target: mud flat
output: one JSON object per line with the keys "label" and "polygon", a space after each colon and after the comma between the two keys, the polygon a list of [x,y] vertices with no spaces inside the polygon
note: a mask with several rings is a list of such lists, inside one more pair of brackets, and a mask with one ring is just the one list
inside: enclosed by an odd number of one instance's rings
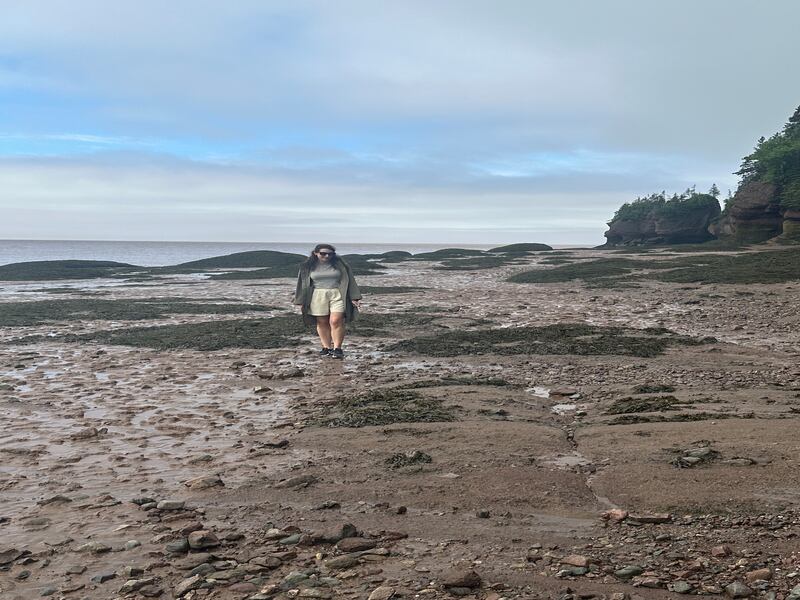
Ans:
{"label": "mud flat", "polygon": [[[800,285],[789,253],[765,262],[745,252],[718,254],[576,250],[554,254],[523,253],[504,260],[467,255],[384,262],[379,274],[358,277],[367,290],[363,316],[346,342],[346,360],[320,359],[312,332],[303,329],[289,304],[294,281],[284,278],[208,279],[205,273],[167,274],[156,278],[8,283],[0,291],[0,598],[11,600],[33,598],[468,598],[672,598],[679,593],[712,597],[800,598],[800,352]],[[736,277],[695,277],[711,266],[729,269]]]}

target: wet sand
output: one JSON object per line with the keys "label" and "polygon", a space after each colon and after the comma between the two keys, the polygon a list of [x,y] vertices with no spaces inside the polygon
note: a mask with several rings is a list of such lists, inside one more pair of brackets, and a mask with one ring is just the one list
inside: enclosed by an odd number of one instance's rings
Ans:
{"label": "wet sand", "polygon": [[[163,350],[60,340],[57,336],[122,328],[278,316],[290,311],[291,280],[206,281],[189,274],[122,286],[106,280],[72,283],[58,298],[82,298],[87,290],[115,300],[178,296],[197,301],[222,298],[277,307],[267,313],[175,315],[135,322],[84,319],[2,329],[0,336],[0,494],[0,597],[5,598],[352,598],[492,598],[668,598],[684,592],[724,596],[726,586],[742,584],[756,597],[787,593],[800,583],[800,438],[796,435],[800,408],[800,283],[745,285],[688,285],[644,281],[632,288],[595,288],[577,282],[535,285],[507,283],[504,278],[541,261],[531,256],[523,264],[468,272],[433,270],[434,263],[389,264],[387,274],[359,277],[362,286],[422,286],[419,292],[365,296],[364,314],[434,314],[431,323],[398,326],[391,336],[353,335],[346,340],[346,360],[321,359],[310,331],[299,346],[275,349]],[[387,350],[393,341],[451,330],[553,325],[562,323],[662,328],[697,339],[713,336],[717,342],[671,347],[655,358],[616,355],[482,354],[436,357]],[[341,399],[426,381],[414,392],[453,411],[455,421],[407,422],[352,428],[324,426]],[[65,282],[3,285],[0,302],[55,299],[43,290]],[[676,409],[609,414],[621,399],[650,400],[672,396]],[[670,392],[636,392],[641,383],[669,388]],[[33,335],[46,336],[33,344],[19,341]],[[608,256],[598,250],[579,252],[583,256]],[[410,465],[393,468],[398,454]]]}

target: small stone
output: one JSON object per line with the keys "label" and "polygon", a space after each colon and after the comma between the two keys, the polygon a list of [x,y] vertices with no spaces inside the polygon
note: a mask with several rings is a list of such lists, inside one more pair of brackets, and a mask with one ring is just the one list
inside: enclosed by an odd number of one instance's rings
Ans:
{"label": "small stone", "polygon": [[629,517],[631,519],[640,522],[640,523],[657,524],[669,522],[672,520],[672,515],[667,513],[657,513],[655,514],[636,514],[638,515],[630,514]]}
{"label": "small stone", "polygon": [[173,589],[175,597],[180,597],[192,590],[199,588],[205,579],[200,575],[196,575],[183,580],[175,586],[174,591]]}
{"label": "small stone", "polygon": [[78,552],[89,552],[95,554],[99,554],[103,553],[110,552],[112,548],[106,544],[99,542],[95,541],[84,544],[80,546],[75,550]]}
{"label": "small stone", "polygon": [[586,556],[580,555],[570,555],[561,559],[561,564],[571,565],[577,567],[589,567],[590,561]]}
{"label": "small stone", "polygon": [[218,487],[224,487],[224,483],[220,476],[216,474],[206,475],[191,479],[185,482],[184,485],[194,490],[200,490]]}
{"label": "small stone", "polygon": [[234,592],[241,593],[255,593],[258,589],[256,585],[252,583],[248,582],[239,582],[229,586],[228,589]]}
{"label": "small stone", "polygon": [[711,551],[711,555],[715,557],[726,557],[731,555],[732,553],[730,546],[726,545],[720,545],[712,548]]}
{"label": "small stone", "polygon": [[726,595],[730,598],[744,598],[749,597],[753,594],[753,590],[752,590],[744,584],[738,581],[732,583],[725,587],[725,591]]}
{"label": "small stone", "polygon": [[50,596],[56,593],[58,590],[56,587],[52,586],[47,586],[42,589],[40,596],[44,597],[49,596]]}
{"label": "small stone", "polygon": [[139,594],[145,597],[157,597],[163,595],[163,589],[156,585],[150,585],[144,586],[138,590]]}
{"label": "small stone", "polygon": [[303,598],[314,598],[322,600],[326,600],[331,599],[333,595],[330,591],[318,588],[306,588],[299,591],[298,597]]}
{"label": "small stone", "polygon": [[392,587],[386,586],[380,586],[371,592],[367,600],[388,600],[394,596],[395,591]]}
{"label": "small stone", "polygon": [[125,543],[125,550],[130,550],[138,547],[142,545],[141,544],[140,542],[136,540],[130,540]]}
{"label": "small stone", "polygon": [[757,581],[768,581],[772,579],[773,574],[770,568],[763,568],[747,572],[745,575],[747,582],[750,583]]}
{"label": "small stone", "polygon": [[785,600],[800,600],[800,583],[793,588],[792,589],[789,594],[786,598]]}
{"label": "small stone", "polygon": [[345,538],[336,543],[336,547],[341,551],[346,553],[363,551],[375,548],[377,544],[377,541],[363,538],[351,537],[353,538]]}
{"label": "small stone", "polygon": [[454,569],[446,573],[442,578],[442,585],[446,588],[460,587],[469,589],[480,587],[482,581],[480,576],[473,570],[468,570]]}
{"label": "small stone", "polygon": [[207,530],[201,530],[199,531],[195,531],[189,534],[188,541],[188,545],[193,549],[204,549],[219,546],[220,542],[216,535],[212,532]]}
{"label": "small stone", "polygon": [[356,554],[348,554],[330,559],[324,563],[327,568],[339,570],[351,568],[359,564],[359,556]]}
{"label": "small stone", "polygon": [[294,477],[288,479],[278,483],[273,487],[281,489],[290,489],[303,487],[307,487],[319,481],[316,476],[308,474],[309,475],[301,475]]}
{"label": "small stone", "polygon": [[189,542],[186,538],[182,538],[182,539],[167,543],[165,547],[166,552],[170,554],[178,554],[188,552],[190,548]]}
{"label": "small stone", "polygon": [[96,575],[91,578],[91,581],[95,583],[104,583],[113,579],[117,577],[117,574],[113,572],[103,573]]}
{"label": "small stone", "polygon": [[407,513],[407,507],[405,506],[398,506],[395,511],[397,515],[403,515]]}
{"label": "small stone", "polygon": [[629,515],[628,511],[621,509],[610,509],[612,510],[605,511],[602,515],[603,519],[613,522],[620,522],[626,519]]}
{"label": "small stone", "polygon": [[483,519],[487,519],[490,518],[491,514],[489,510],[481,509],[483,510],[478,510],[476,514],[477,518]]}
{"label": "small stone", "polygon": [[278,542],[278,544],[283,545],[294,545],[298,544],[302,536],[301,534],[298,533],[291,535],[281,539]]}
{"label": "small stone", "polygon": [[74,574],[78,575],[84,573],[87,569],[87,567],[83,565],[74,565],[67,568],[65,572],[66,574],[70,575]]}
{"label": "small stone", "polygon": [[185,501],[171,500],[164,500],[157,503],[156,508],[160,510],[167,511],[174,511],[183,509],[185,506]]}
{"label": "small stone", "polygon": [[118,592],[123,593],[128,593],[136,591],[146,586],[151,585],[155,583],[155,578],[143,578],[141,579],[130,579],[125,582]]}
{"label": "small stone", "polygon": [[682,594],[687,594],[691,592],[693,588],[688,582],[684,581],[676,581],[669,586],[670,590],[675,593]]}
{"label": "small stone", "polygon": [[630,565],[615,571],[614,574],[617,577],[621,579],[629,579],[635,576],[637,576],[643,573],[644,569],[637,565]]}
{"label": "small stone", "polygon": [[124,566],[121,571],[122,575],[127,579],[135,579],[143,575],[144,571],[143,569],[138,567],[132,566]]}

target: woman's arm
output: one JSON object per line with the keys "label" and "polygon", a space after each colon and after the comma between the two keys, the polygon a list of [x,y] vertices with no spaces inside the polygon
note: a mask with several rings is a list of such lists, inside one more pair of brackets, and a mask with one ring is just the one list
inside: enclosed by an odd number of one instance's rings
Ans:
{"label": "woman's arm", "polygon": [[293,303],[297,305],[301,305],[304,303],[304,299],[302,296],[303,281],[302,272],[302,268],[298,274],[296,289],[294,297]]}

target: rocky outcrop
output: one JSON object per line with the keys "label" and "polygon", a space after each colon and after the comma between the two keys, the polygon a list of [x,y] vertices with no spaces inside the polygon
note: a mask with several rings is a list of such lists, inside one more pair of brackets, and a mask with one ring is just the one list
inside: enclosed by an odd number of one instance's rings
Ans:
{"label": "rocky outcrop", "polygon": [[710,225],[709,232],[715,237],[721,238],[732,237],[745,241],[763,241],[779,235],[783,232],[783,225],[784,217],[776,191],[776,187],[769,183],[753,181],[743,184],[737,191],[724,214]]}
{"label": "rocky outcrop", "polygon": [[609,230],[604,234],[608,245],[648,245],[694,243],[701,243],[713,238],[708,226],[719,217],[720,209],[716,203],[680,211],[662,211],[657,206],[641,217],[633,219],[619,218],[609,223]]}
{"label": "rocky outcrop", "polygon": [[787,210],[783,213],[782,232],[782,237],[794,240],[800,240],[800,210]]}

